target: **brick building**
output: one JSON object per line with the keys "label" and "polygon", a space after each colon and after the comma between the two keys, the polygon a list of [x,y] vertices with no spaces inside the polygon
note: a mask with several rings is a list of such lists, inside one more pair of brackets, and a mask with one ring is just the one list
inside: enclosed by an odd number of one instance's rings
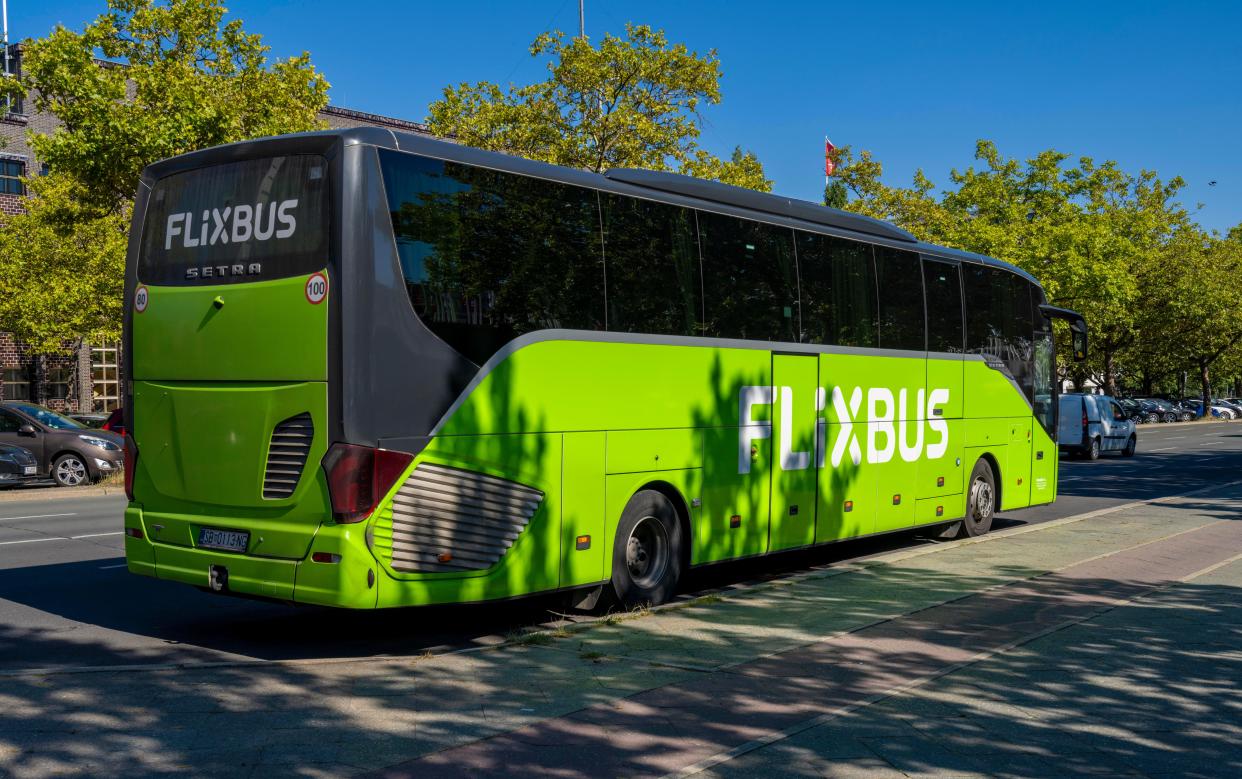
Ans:
{"label": "brick building", "polygon": [[[121,398],[120,351],[118,343],[79,344],[66,356],[36,356],[10,333],[0,332],[0,399],[29,400],[60,410],[84,412],[105,412],[117,407]],[[60,124],[54,116],[34,112],[30,101],[15,100],[10,106],[0,106],[0,195],[0,216],[21,213],[24,209],[25,189],[22,177],[45,172],[27,143],[27,133],[49,134]],[[386,127],[411,132],[426,132],[425,126],[419,123],[329,105],[319,115],[332,129],[365,126]],[[21,44],[10,46],[10,66],[15,74],[21,73]]]}

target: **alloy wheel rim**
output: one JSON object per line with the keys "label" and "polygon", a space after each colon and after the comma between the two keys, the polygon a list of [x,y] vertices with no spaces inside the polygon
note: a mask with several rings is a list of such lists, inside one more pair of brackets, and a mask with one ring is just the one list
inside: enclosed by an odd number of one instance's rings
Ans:
{"label": "alloy wheel rim", "polygon": [[983,478],[977,478],[971,487],[972,520],[978,525],[990,519],[994,509],[993,487]]}
{"label": "alloy wheel rim", "polygon": [[640,587],[649,587],[659,582],[663,577],[668,565],[669,547],[667,531],[660,520],[650,515],[639,520],[631,531],[626,543],[626,565],[633,582]]}
{"label": "alloy wheel rim", "polygon": [[71,486],[76,486],[86,479],[86,470],[83,463],[75,458],[70,458],[61,462],[57,467],[58,480],[62,483]]}

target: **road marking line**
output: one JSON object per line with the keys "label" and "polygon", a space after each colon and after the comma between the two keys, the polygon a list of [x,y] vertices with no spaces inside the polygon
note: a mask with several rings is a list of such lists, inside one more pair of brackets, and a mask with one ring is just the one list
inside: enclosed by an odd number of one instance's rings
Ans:
{"label": "road marking line", "polygon": [[8,521],[32,519],[75,516],[78,514],[76,513],[62,513],[58,514],[33,515],[13,517],[0,517],[0,521]]}
{"label": "road marking line", "polygon": [[123,563],[121,564],[105,566],[101,566],[98,570],[109,570],[114,569],[123,568],[127,567],[127,563]]}
{"label": "road marking line", "polygon": [[1177,447],[1164,447],[1162,448],[1148,449],[1147,452],[1154,452],[1171,450]]}
{"label": "road marking line", "polygon": [[88,534],[70,537],[57,536],[11,541],[0,542],[0,545],[8,545],[29,543],[68,540],[78,540],[117,535],[122,535],[124,531],[117,531],[113,532]]}

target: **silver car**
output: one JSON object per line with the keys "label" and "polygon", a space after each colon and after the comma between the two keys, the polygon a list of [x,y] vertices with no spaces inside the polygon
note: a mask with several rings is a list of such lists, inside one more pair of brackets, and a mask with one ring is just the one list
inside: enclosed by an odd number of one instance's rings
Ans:
{"label": "silver car", "polygon": [[1102,452],[1115,451],[1127,457],[1135,454],[1137,443],[1136,423],[1130,419],[1117,401],[1110,396],[1069,393],[1060,396],[1058,436],[1058,446],[1061,450],[1081,455],[1092,460],[1098,459]]}

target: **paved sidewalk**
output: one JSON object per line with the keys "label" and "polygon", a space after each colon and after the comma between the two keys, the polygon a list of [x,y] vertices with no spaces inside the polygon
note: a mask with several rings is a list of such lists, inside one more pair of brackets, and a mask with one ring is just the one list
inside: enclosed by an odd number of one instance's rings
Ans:
{"label": "paved sidewalk", "polygon": [[[159,670],[119,669],[105,673],[25,673],[0,676],[0,775],[187,773],[218,776],[338,775],[370,771],[390,777],[482,774],[583,776],[930,775],[1242,775],[1242,598],[1242,486],[1232,485],[1208,494],[1136,506],[1073,522],[1053,522],[992,539],[898,551],[862,564],[834,566],[650,613],[522,638],[505,647],[434,657],[221,665]],[[62,641],[72,636],[0,634],[0,641]]]}

